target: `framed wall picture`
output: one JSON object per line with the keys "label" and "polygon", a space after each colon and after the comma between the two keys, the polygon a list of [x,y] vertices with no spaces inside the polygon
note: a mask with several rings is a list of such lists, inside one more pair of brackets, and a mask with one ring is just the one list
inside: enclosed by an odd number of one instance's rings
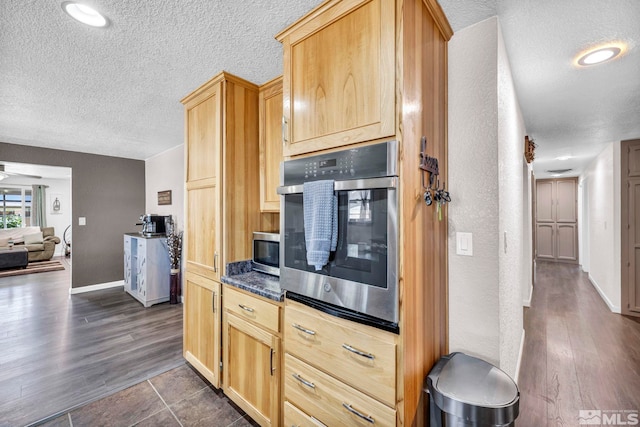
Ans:
{"label": "framed wall picture", "polygon": [[63,198],[61,194],[57,193],[51,193],[48,197],[49,201],[48,206],[49,204],[49,210],[50,214],[54,214],[55,215],[64,213],[63,212]]}
{"label": "framed wall picture", "polygon": [[164,191],[159,191],[158,194],[158,205],[171,205],[172,203],[172,192],[171,190],[168,190]]}

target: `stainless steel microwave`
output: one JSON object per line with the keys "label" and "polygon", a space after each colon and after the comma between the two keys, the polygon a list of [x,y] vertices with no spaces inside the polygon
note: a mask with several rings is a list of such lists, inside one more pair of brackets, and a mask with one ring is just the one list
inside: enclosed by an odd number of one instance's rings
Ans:
{"label": "stainless steel microwave", "polygon": [[280,275],[279,263],[280,255],[280,250],[279,245],[280,239],[280,235],[276,233],[260,232],[253,232],[253,248],[252,253],[253,269],[259,271],[276,276]]}

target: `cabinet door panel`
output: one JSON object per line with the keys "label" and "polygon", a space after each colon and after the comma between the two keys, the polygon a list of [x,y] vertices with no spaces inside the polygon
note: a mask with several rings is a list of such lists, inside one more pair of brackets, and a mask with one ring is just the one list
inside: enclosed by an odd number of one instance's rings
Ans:
{"label": "cabinet door panel", "polygon": [[554,183],[553,181],[536,181],[536,221],[541,222],[551,222],[555,221],[554,202],[555,198]]}
{"label": "cabinet door panel", "polygon": [[184,297],[184,357],[191,364],[216,387],[220,386],[219,364],[220,360],[220,284],[214,281],[189,272],[187,272],[185,280]]}
{"label": "cabinet door panel", "polygon": [[215,280],[219,280],[221,273],[221,263],[219,252],[221,245],[219,229],[221,229],[220,202],[220,190],[217,186],[191,189],[187,186],[187,221],[185,225],[187,230],[186,253],[187,269]]}
{"label": "cabinet door panel", "polygon": [[636,177],[640,176],[640,146],[630,146],[628,153],[628,177]]}
{"label": "cabinet door panel", "polygon": [[282,79],[278,79],[273,85],[261,90],[260,95],[260,165],[261,177],[260,181],[261,211],[266,212],[280,212],[280,200],[276,190],[279,185],[279,166],[283,158],[282,153],[283,135],[282,120],[283,108]]}
{"label": "cabinet door panel", "polygon": [[352,0],[339,3],[295,30],[284,40],[285,69],[284,82],[284,115],[288,120],[288,143],[285,147],[285,156],[298,154],[391,136],[395,134],[395,71],[394,67],[395,51],[395,15],[394,2],[389,0],[356,1]]}
{"label": "cabinet door panel", "polygon": [[577,229],[576,224],[564,223],[559,223],[557,226],[557,259],[564,261],[577,261],[578,256],[577,241]]}
{"label": "cabinet door panel", "polygon": [[536,231],[537,247],[537,258],[544,259],[555,259],[554,242],[554,224],[552,223],[550,224],[537,224]]}
{"label": "cabinet door panel", "polygon": [[225,311],[224,330],[225,349],[224,358],[224,388],[226,394],[255,420],[262,425],[277,425],[279,418],[279,405],[280,401],[279,384],[279,338]]}
{"label": "cabinet door panel", "polygon": [[187,134],[186,138],[187,144],[186,150],[187,156],[187,182],[213,178],[219,175],[220,153],[221,140],[222,136],[221,121],[222,108],[221,83],[215,85],[202,101],[188,108],[186,112],[187,128]]}
{"label": "cabinet door panel", "polygon": [[577,193],[576,189],[577,181],[572,179],[572,180],[557,180],[556,198],[557,202],[556,213],[556,222],[568,222],[575,223],[577,220],[577,201],[576,199]]}

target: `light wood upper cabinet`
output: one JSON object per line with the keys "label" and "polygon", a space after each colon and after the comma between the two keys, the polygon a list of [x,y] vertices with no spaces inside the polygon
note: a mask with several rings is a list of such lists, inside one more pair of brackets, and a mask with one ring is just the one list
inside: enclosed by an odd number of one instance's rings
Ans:
{"label": "light wood upper cabinet", "polygon": [[199,275],[187,272],[184,289],[184,325],[183,350],[185,359],[192,365],[215,387],[220,387],[220,371],[219,367],[220,355],[220,330],[221,326],[220,315],[221,300],[220,295],[220,284],[213,280],[208,279]]}
{"label": "light wood upper cabinet", "polygon": [[260,86],[259,104],[260,130],[260,208],[262,212],[280,212],[280,199],[275,190],[279,185],[279,165],[283,158],[282,152],[283,136],[282,115],[283,109],[282,76]]}
{"label": "light wood upper cabinet", "polygon": [[395,135],[395,2],[391,0],[344,0],[325,2],[301,20],[275,37],[284,44],[283,106],[285,142],[284,156],[291,156]]}
{"label": "light wood upper cabinet", "polygon": [[246,412],[261,426],[280,426],[280,410],[281,406],[280,391],[281,366],[280,355],[280,337],[273,330],[278,331],[280,306],[263,298],[247,294],[225,285],[224,290],[223,339],[223,364],[224,378],[223,383],[225,394]]}
{"label": "light wood upper cabinet", "polygon": [[252,231],[260,229],[259,195],[257,189],[259,184],[258,109],[258,86],[224,72],[206,83],[182,100],[185,107],[186,192],[185,257],[187,270],[218,281],[227,263],[251,258]]}
{"label": "light wood upper cabinet", "polygon": [[201,93],[188,104],[186,111],[186,128],[187,182],[192,182],[210,179],[218,181],[221,173],[220,162],[220,152],[222,133],[222,94],[222,82],[218,82]]}

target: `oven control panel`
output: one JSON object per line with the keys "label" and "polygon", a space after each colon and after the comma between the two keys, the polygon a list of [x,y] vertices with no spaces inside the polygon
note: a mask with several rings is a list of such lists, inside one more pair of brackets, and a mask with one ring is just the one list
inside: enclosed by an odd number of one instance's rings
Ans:
{"label": "oven control panel", "polygon": [[397,176],[397,141],[391,141],[382,143],[355,148],[319,155],[286,161],[283,165],[284,179],[283,185],[295,185],[310,181],[331,179],[336,181],[391,176]]}

